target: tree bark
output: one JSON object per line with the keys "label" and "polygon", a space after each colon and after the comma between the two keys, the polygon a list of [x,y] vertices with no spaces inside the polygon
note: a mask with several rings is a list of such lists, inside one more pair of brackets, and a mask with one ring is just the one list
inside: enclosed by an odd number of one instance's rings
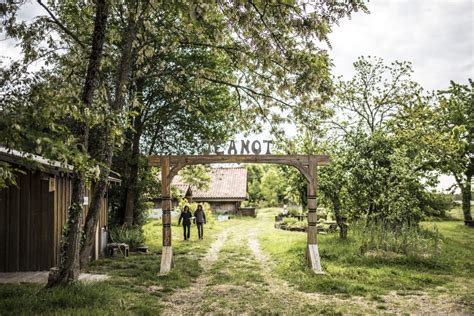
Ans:
{"label": "tree bark", "polygon": [[335,197],[332,202],[333,204],[333,208],[337,224],[340,230],[340,238],[345,239],[347,238],[347,234],[348,228],[347,224],[345,222],[345,218],[341,215],[340,208],[340,204],[339,197]]}
{"label": "tree bark", "polygon": [[472,224],[471,205],[472,194],[471,191],[471,183],[472,177],[471,175],[467,175],[466,180],[464,185],[460,185],[460,187],[462,195],[462,207],[464,218],[465,224],[470,226],[474,225]]}
{"label": "tree bark", "polygon": [[[69,283],[78,280],[80,272],[80,259],[79,261],[81,232],[83,215],[83,206],[85,177],[83,172],[80,171],[75,174],[72,184],[72,188],[71,205],[68,210],[67,228],[62,241],[62,247],[59,269],[57,273],[50,275],[47,286],[52,287]],[[98,80],[99,73],[106,30],[108,11],[108,4],[107,0],[98,0],[96,3],[96,9],[94,23],[94,30],[88,67],[81,100],[82,101],[84,110],[91,107]],[[87,155],[89,135],[89,127],[87,122],[80,122],[78,128],[77,135],[80,140],[79,147],[82,152]]]}
{"label": "tree bark", "polygon": [[[99,180],[95,183],[92,194],[91,202],[89,207],[89,211],[87,215],[84,227],[84,232],[85,240],[80,252],[80,265],[83,266],[89,262],[91,258],[92,249],[95,243],[96,229],[99,219],[100,215],[100,211],[103,206],[103,197],[105,196],[107,187],[108,181],[109,172],[101,172]],[[112,155],[107,155],[106,159],[106,163],[111,163],[112,159]]]}
{"label": "tree bark", "polygon": [[137,197],[137,188],[139,168],[139,145],[141,134],[140,130],[136,130],[136,132],[133,137],[132,151],[129,165],[130,169],[129,178],[129,182],[127,187],[126,200],[126,205],[124,217],[124,225],[129,226],[133,225],[134,211],[136,203]]}
{"label": "tree bark", "polygon": [[[114,139],[112,135],[112,127],[109,127],[105,136],[104,145],[105,152],[104,167],[101,168],[101,176],[95,185],[95,189],[93,193],[91,203],[87,217],[84,231],[85,239],[80,256],[81,265],[87,264],[90,260],[90,256],[95,240],[95,233],[97,224],[100,214],[101,201],[106,192],[110,170],[112,164],[114,145]],[[125,96],[124,97],[131,67],[131,59],[133,44],[136,34],[136,23],[135,14],[131,12],[128,19],[128,25],[124,40],[120,63],[117,73],[117,78],[115,90],[115,98],[111,105],[112,110],[116,115],[122,110]]]}

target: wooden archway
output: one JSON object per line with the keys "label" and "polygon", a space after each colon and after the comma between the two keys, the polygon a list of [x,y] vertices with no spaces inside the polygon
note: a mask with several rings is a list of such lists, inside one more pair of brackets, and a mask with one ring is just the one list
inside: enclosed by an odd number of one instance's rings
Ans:
{"label": "wooden archway", "polygon": [[317,242],[317,232],[316,228],[317,218],[316,214],[317,204],[316,196],[317,188],[317,167],[321,165],[327,165],[330,158],[326,155],[169,155],[167,156],[150,156],[147,163],[151,166],[157,166],[161,167],[162,187],[162,212],[163,234],[163,245],[160,272],[162,274],[166,274],[171,271],[173,259],[172,248],[171,221],[171,202],[170,185],[173,178],[183,167],[190,165],[220,163],[258,163],[283,164],[296,167],[308,181],[308,192],[307,196],[308,200],[308,219],[307,242],[306,256],[308,264],[315,273],[323,273],[321,266]]}

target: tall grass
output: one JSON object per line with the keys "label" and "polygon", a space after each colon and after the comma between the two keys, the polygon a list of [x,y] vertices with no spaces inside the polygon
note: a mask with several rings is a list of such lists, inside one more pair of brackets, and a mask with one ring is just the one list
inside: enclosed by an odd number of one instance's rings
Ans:
{"label": "tall grass", "polygon": [[137,226],[125,227],[118,226],[110,229],[109,233],[110,241],[118,243],[125,243],[129,245],[131,249],[135,249],[139,247],[144,245],[145,241],[145,237],[142,228]]}
{"label": "tall grass", "polygon": [[422,228],[415,224],[407,224],[398,226],[394,226],[383,222],[358,222],[351,226],[352,234],[353,238],[359,243],[359,247],[361,254],[370,255],[397,256],[405,256],[409,258],[436,258],[440,254],[442,243],[442,237],[437,228],[428,229]]}

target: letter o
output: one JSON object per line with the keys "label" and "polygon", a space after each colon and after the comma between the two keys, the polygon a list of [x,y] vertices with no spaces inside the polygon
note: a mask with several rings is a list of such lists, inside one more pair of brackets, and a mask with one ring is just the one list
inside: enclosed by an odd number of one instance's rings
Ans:
{"label": "letter o", "polygon": [[258,140],[254,140],[256,141],[253,141],[251,148],[252,148],[252,152],[257,155],[261,153],[261,145],[259,141]]}

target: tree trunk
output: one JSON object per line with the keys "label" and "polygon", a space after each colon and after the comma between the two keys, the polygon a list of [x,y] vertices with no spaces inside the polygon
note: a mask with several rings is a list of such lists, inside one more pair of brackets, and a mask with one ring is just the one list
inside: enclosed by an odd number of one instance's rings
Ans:
{"label": "tree trunk", "polygon": [[332,202],[333,202],[333,208],[337,224],[340,230],[340,238],[345,239],[347,238],[347,234],[348,228],[347,224],[345,222],[345,218],[341,215],[340,208],[340,204],[339,197],[335,197]]}
{"label": "tree trunk", "polygon": [[[105,194],[113,158],[114,143],[114,138],[112,134],[112,127],[108,127],[104,142],[105,157],[104,166],[101,170],[101,176],[95,185],[96,187],[93,193],[88,215],[86,219],[85,230],[85,241],[81,250],[81,266],[89,262],[92,249],[94,243],[96,227],[100,213],[101,200]],[[136,25],[135,14],[131,13],[128,20],[128,27],[125,35],[120,64],[117,73],[117,80],[115,90],[115,98],[111,105],[113,113],[117,114],[122,110],[124,101],[125,89],[127,85],[130,71],[132,51],[136,33]]]}
{"label": "tree trunk", "polygon": [[84,192],[84,184],[82,176],[75,176],[72,183],[72,202],[68,210],[67,231],[66,236],[63,237],[61,248],[61,253],[59,271],[55,274],[49,276],[47,287],[52,287],[69,283],[78,280],[80,272],[79,256],[82,219],[82,211]]}
{"label": "tree trunk", "polygon": [[134,128],[135,132],[133,134],[132,146],[132,150],[129,165],[129,176],[127,189],[126,196],[126,205],[124,217],[124,226],[129,226],[133,225],[134,211],[138,193],[137,188],[139,168],[139,162],[140,148],[139,148],[142,131],[141,116],[135,117]]}
{"label": "tree trunk", "polygon": [[[95,184],[92,194],[91,202],[84,227],[84,232],[85,240],[82,247],[80,254],[80,263],[82,267],[89,262],[91,258],[90,257],[93,247],[95,243],[95,239],[97,227],[100,215],[100,210],[102,209],[103,197],[105,196],[108,182],[109,171],[107,167],[101,170],[101,175],[99,179]],[[106,164],[110,165],[112,161],[112,152],[113,151],[109,150],[105,159]]]}
{"label": "tree trunk", "polygon": [[[75,174],[72,184],[72,188],[71,205],[68,210],[67,227],[65,231],[65,235],[62,240],[62,248],[59,268],[58,272],[50,275],[47,286],[52,287],[69,283],[78,280],[80,272],[80,244],[83,213],[83,207],[85,175],[80,171]],[[108,0],[98,0],[96,3],[96,9],[94,23],[94,29],[88,67],[81,100],[84,110],[91,107],[98,79],[106,30],[108,11]],[[89,127],[87,122],[82,122],[78,124],[77,137],[81,140],[78,145],[83,154],[87,155],[89,135]]]}
{"label": "tree trunk", "polygon": [[129,182],[127,187],[126,200],[126,205],[124,219],[124,225],[129,226],[133,225],[134,212],[137,196],[137,188],[139,168],[139,150],[138,145],[135,147],[135,143],[139,143],[140,138],[135,136],[134,139],[134,143],[131,156],[130,161],[130,165]]}
{"label": "tree trunk", "polygon": [[471,208],[471,200],[472,196],[471,189],[471,184],[472,176],[468,175],[466,178],[465,184],[460,186],[461,191],[462,195],[462,206],[464,217],[465,224],[471,226],[473,225],[472,221]]}

